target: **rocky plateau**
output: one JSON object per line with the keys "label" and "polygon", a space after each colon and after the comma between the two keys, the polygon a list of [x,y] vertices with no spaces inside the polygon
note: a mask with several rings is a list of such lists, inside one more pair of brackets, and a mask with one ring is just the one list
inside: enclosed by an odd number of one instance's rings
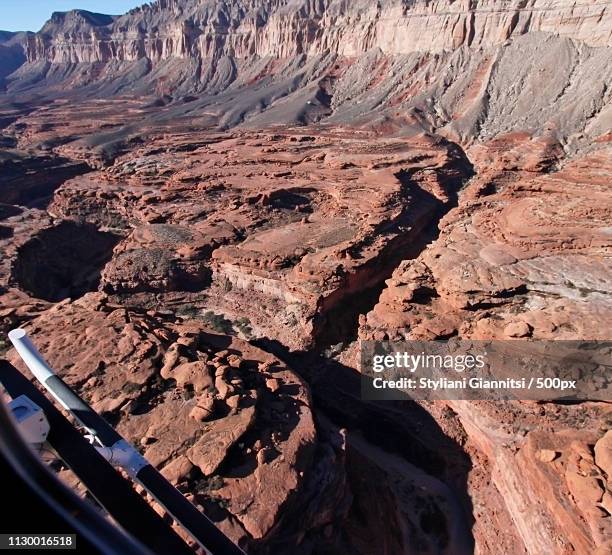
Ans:
{"label": "rocky plateau", "polygon": [[[612,4],[603,0],[159,0],[118,16],[83,11],[55,12],[38,33],[0,33],[0,354],[20,366],[5,337],[8,330],[23,325],[54,368],[201,510],[249,554],[605,555],[612,552],[612,406],[609,402],[365,401],[360,392],[360,341],[371,340],[501,339],[506,340],[611,340],[612,297]],[[66,468],[59,475],[79,487]]]}

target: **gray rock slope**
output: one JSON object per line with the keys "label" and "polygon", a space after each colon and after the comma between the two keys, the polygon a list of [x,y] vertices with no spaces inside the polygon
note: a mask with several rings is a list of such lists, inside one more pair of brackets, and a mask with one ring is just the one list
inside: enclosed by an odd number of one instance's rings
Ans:
{"label": "gray rock slope", "polygon": [[53,96],[109,97],[124,95],[147,95],[160,106],[159,121],[180,117],[192,118],[196,123],[223,128],[241,125],[255,126],[320,122],[334,124],[364,125],[389,132],[441,131],[465,143],[521,128],[536,133],[553,133],[570,145],[604,134],[612,127],[611,97],[612,67],[612,11],[610,1],[554,0],[321,0],[160,0],[120,16],[108,16],[79,10],[54,14],[39,33],[23,36],[17,48],[23,57],[17,59],[4,52],[6,42],[0,42],[0,80],[4,79],[5,98],[29,94]]}

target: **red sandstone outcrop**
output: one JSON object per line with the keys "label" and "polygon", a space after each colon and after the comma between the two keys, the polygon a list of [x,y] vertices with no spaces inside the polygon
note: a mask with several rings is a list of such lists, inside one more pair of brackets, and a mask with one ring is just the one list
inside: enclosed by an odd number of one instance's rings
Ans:
{"label": "red sandstone outcrop", "polygon": [[[359,472],[374,473],[381,484],[376,503],[384,511],[414,514],[417,502],[434,503],[444,523],[441,533],[464,539],[459,511],[447,484],[463,482],[410,467],[360,439],[359,427],[349,434],[350,463],[343,462],[343,450],[300,416],[293,436],[282,435],[287,413],[291,423],[295,403],[311,407],[305,384],[276,358],[229,336],[219,348],[205,329],[207,325],[244,336],[268,337],[297,347],[322,336],[321,345],[348,339],[342,317],[357,318],[354,292],[362,293],[399,263],[373,310],[360,319],[363,338],[524,337],[560,338],[605,337],[609,315],[609,147],[604,138],[583,155],[567,161],[557,140],[518,132],[467,149],[478,173],[458,192],[472,168],[452,143],[429,137],[380,139],[329,132],[305,132],[165,135],[116,160],[112,166],[70,180],[56,191],[48,215],[33,209],[5,207],[1,294],[4,329],[28,322],[43,351],[62,372],[172,479],[210,513],[218,516],[227,532],[265,552],[283,540],[294,546],[306,528],[338,549],[338,532],[352,528],[364,498],[375,495],[358,478]],[[473,534],[479,549],[562,553],[606,548],[608,504],[607,408],[599,404],[570,406],[452,402],[427,407],[445,432],[470,454],[472,467],[465,484],[474,508]],[[279,522],[281,511],[304,511],[304,499],[326,483],[332,484],[317,499],[323,515],[296,528]],[[326,455],[313,475],[300,466],[315,450]],[[349,547],[367,554],[367,531],[354,531]],[[422,479],[429,486],[422,497],[399,499],[397,491],[411,491]],[[415,543],[372,535],[400,553]],[[69,272],[78,281],[60,288],[78,252],[83,272]],[[297,402],[284,384],[296,384],[306,397]],[[339,407],[330,399],[333,414],[352,415],[353,406]],[[268,472],[283,477],[267,496]],[[40,259],[53,279],[35,279]],[[68,301],[97,286],[109,292]],[[423,234],[429,222],[434,232],[443,211],[438,239]],[[166,264],[150,264],[149,252],[159,252]],[[386,427],[404,413],[383,413]],[[173,314],[195,315],[196,320],[181,323]],[[51,308],[42,298],[67,299]],[[204,269],[212,271],[212,282],[202,279]],[[177,443],[176,429],[188,439]],[[348,490],[356,497],[349,510]],[[127,312],[120,303],[141,309]],[[421,529],[428,543],[436,540]],[[254,373],[249,361],[259,361]],[[161,308],[146,315],[142,309]]]}
{"label": "red sandstone outcrop", "polygon": [[[610,299],[611,246],[609,226],[612,216],[610,193],[611,158],[609,143],[601,142],[587,155],[563,163],[553,172],[559,148],[553,144],[514,135],[472,148],[470,152],[478,174],[460,194],[459,205],[442,218],[440,237],[416,259],[403,261],[392,275],[373,310],[361,319],[360,336],[365,339],[436,339],[454,336],[476,339],[608,339],[612,318]],[[606,470],[611,407],[603,402],[570,406],[509,402],[505,403],[448,401],[468,439],[466,446],[478,462],[476,453],[485,454],[482,471],[490,476],[528,553],[578,553],[605,552],[610,536],[609,512],[606,508],[609,475]],[[477,523],[474,531],[478,544],[488,544],[488,532]],[[474,484],[473,500],[482,495],[482,485]]]}
{"label": "red sandstone outcrop", "polygon": [[[551,404],[503,403],[455,401],[450,403],[468,437],[466,447],[472,454],[472,460],[475,464],[474,477],[484,474],[484,480],[491,482],[502,497],[504,509],[508,512],[517,535],[512,552],[545,553],[592,553],[608,545],[611,532],[609,514],[606,508],[607,492],[610,487],[609,475],[595,461],[594,454],[605,449],[611,417],[610,405],[602,403],[587,403],[572,407]],[[487,527],[477,520],[474,531],[477,543],[488,546],[489,552],[496,553],[495,543]],[[487,501],[481,496],[485,490],[484,483],[472,482],[472,497],[477,503],[486,505]]]}
{"label": "red sandstone outcrop", "polygon": [[[337,450],[335,462],[331,457],[315,459],[315,452],[324,445],[316,431],[308,388],[294,372],[276,358],[240,340],[206,332],[198,322],[168,320],[154,313],[138,314],[106,305],[102,295],[91,294],[74,303],[60,303],[26,326],[55,370],[70,384],[77,388],[98,412],[106,416],[129,441],[140,446],[145,457],[173,482],[189,493],[195,504],[218,522],[222,529],[236,541],[256,549],[258,544],[269,543],[285,533],[281,521],[295,508],[306,512],[303,502],[309,496],[311,503],[328,516],[313,524],[309,533],[318,534],[341,511],[342,491],[329,488],[342,486],[342,449]],[[301,534],[309,529],[308,519],[302,519]],[[316,485],[322,480],[330,485]]]}
{"label": "red sandstone outcrop", "polygon": [[163,224],[150,224],[138,227],[115,249],[112,260],[105,268],[102,275],[101,288],[110,293],[134,293],[143,291],[162,292],[177,290],[195,290],[204,288],[209,280],[209,273],[205,262],[212,250],[215,238],[208,237],[186,226]]}
{"label": "red sandstone outcrop", "polygon": [[[179,146],[167,145],[165,154],[158,151],[165,138],[153,142],[136,156],[121,158],[110,168],[65,183],[49,210],[54,215],[125,232],[128,225],[136,228],[116,248],[112,260],[103,271],[101,286],[107,293],[157,293],[201,291],[200,297],[191,295],[191,303],[220,311],[233,320],[248,318],[258,334],[276,338],[289,345],[301,348],[315,341],[326,324],[327,314],[346,297],[363,292],[380,282],[380,276],[402,249],[410,251],[472,171],[459,149],[446,141],[423,136],[409,140],[384,140],[372,145],[367,138],[340,138],[330,133],[318,136],[245,134],[223,140],[202,136],[201,146],[182,153]],[[208,272],[212,271],[212,283],[209,288]]]}
{"label": "red sandstone outcrop", "polygon": [[11,270],[20,248],[30,240],[38,231],[51,223],[45,213],[36,209],[27,209],[11,205],[0,204],[0,230],[6,230],[0,236],[0,251],[2,255],[0,259],[0,333],[4,335],[0,343],[0,352],[4,353],[8,345],[7,333],[12,329],[19,326],[20,322],[26,321],[48,308],[49,304],[44,300],[33,298],[21,289],[11,287],[10,282]]}
{"label": "red sandstone outcrop", "polygon": [[476,338],[536,337],[541,338],[607,338],[612,320],[612,306],[609,301],[610,251],[612,244],[608,225],[612,216],[609,202],[611,166],[610,147],[603,143],[590,154],[565,163],[560,170],[546,175],[529,176],[528,166],[521,163],[519,173],[502,164],[501,170],[487,168],[463,190],[459,208],[453,210],[441,221],[441,237],[417,259],[403,262],[394,273],[374,310],[368,315],[363,327],[365,335],[430,339],[455,335]]}
{"label": "red sandstone outcrop", "polygon": [[90,167],[83,163],[76,163],[68,159],[49,154],[39,152],[35,154],[7,148],[3,149],[0,158],[0,203],[29,206],[30,207],[46,207],[55,190],[65,181],[76,175],[89,171]]}

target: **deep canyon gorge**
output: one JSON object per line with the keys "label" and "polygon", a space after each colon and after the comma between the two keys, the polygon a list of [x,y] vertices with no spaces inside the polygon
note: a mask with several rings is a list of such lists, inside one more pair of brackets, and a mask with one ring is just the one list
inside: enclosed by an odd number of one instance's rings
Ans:
{"label": "deep canyon gorge", "polygon": [[[117,17],[78,10],[54,14],[38,33],[0,33],[0,355],[20,365],[5,339],[8,330],[23,325],[64,380],[73,386],[201,510],[249,554],[606,554],[612,551],[612,411],[609,402],[367,401],[361,398],[359,344],[366,340],[498,339],[503,340],[610,340],[612,317],[612,2],[593,0],[158,0]],[[79,483],[66,467],[58,473],[78,490]]]}

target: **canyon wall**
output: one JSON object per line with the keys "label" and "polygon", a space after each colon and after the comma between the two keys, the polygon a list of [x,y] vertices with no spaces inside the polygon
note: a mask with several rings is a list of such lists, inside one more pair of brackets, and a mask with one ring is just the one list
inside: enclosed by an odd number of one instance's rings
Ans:
{"label": "canyon wall", "polygon": [[122,16],[108,16],[79,10],[54,14],[39,33],[25,36],[25,63],[5,79],[9,101],[30,92],[38,98],[151,96],[160,108],[152,117],[165,122],[187,117],[198,127],[225,129],[241,125],[259,128],[271,125],[323,123],[360,126],[385,132],[401,130],[405,133],[436,132],[463,143],[525,128],[540,134],[551,133],[575,151],[607,131],[612,124],[611,89],[612,11],[605,0],[565,2],[549,0],[421,1],[348,2],[335,0],[303,1],[224,1],[167,0],[135,9]]}
{"label": "canyon wall", "polygon": [[22,65],[26,61],[25,50],[25,45],[27,41],[27,33],[16,33],[0,31],[0,92],[5,87],[5,78]]}
{"label": "canyon wall", "polygon": [[604,2],[544,0],[480,1],[469,0],[411,1],[386,0],[381,2],[334,0],[269,0],[216,2],[187,0],[183,1],[163,1],[134,10],[121,17],[104,16],[81,11],[55,14],[39,33],[30,38],[27,45],[28,62],[83,63],[138,60],[145,57],[154,62],[173,57],[218,58],[224,56],[240,59],[256,57],[288,58],[304,54],[314,57],[329,52],[348,57],[360,56],[372,49],[378,49],[388,56],[417,52],[442,52],[466,45],[475,48],[488,47],[527,33],[543,32],[582,41],[591,46],[604,46],[612,44],[612,12]]}

